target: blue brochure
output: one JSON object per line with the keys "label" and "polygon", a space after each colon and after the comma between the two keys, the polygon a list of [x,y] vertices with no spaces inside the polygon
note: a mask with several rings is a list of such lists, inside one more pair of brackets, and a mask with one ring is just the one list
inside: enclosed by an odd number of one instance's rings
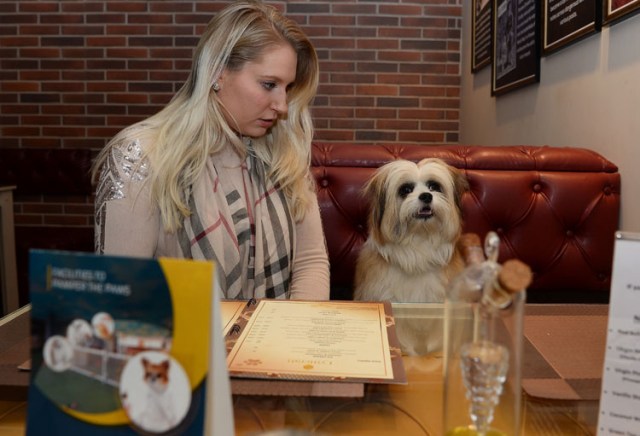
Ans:
{"label": "blue brochure", "polygon": [[215,264],[208,262],[172,259],[147,259],[40,250],[30,252],[30,286],[32,329],[32,367],[27,416],[27,435],[58,435],[204,434],[210,424],[207,409],[207,389],[211,390],[209,352],[215,330],[212,315],[215,311]]}

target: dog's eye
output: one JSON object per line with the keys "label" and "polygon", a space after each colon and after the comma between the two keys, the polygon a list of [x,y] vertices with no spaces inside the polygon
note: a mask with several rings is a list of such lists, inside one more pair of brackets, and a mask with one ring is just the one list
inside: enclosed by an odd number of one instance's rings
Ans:
{"label": "dog's eye", "polygon": [[430,181],[428,182],[427,183],[427,187],[430,191],[441,192],[443,191],[442,186],[441,184],[435,181]]}
{"label": "dog's eye", "polygon": [[414,184],[410,183],[406,183],[402,185],[401,185],[398,191],[398,194],[403,198],[407,197],[409,194],[413,192],[414,188]]}

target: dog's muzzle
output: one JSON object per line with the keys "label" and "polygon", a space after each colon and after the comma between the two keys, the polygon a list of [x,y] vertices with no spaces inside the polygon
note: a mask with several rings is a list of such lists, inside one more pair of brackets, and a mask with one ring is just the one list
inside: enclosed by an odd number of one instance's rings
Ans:
{"label": "dog's muzzle", "polygon": [[425,192],[420,194],[419,198],[425,205],[416,213],[415,217],[419,219],[424,219],[424,220],[428,219],[432,217],[434,213],[432,207],[431,209],[431,204],[434,196],[430,193]]}

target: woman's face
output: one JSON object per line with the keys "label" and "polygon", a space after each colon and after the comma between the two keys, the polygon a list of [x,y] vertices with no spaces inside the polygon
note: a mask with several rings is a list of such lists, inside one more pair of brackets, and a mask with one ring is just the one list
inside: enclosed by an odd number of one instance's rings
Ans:
{"label": "woman's face", "polygon": [[221,89],[216,94],[222,104],[226,120],[231,127],[242,135],[255,138],[263,136],[277,122],[278,118],[286,116],[288,107],[287,92],[296,77],[297,55],[291,46],[287,44],[273,46],[266,50],[260,58],[252,62],[248,62],[238,71],[225,70],[221,75],[218,81]]}

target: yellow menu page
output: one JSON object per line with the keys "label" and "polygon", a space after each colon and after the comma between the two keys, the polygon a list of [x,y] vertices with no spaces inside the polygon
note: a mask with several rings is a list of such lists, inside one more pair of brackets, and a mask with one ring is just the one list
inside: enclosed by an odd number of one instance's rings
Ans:
{"label": "yellow menu page", "polygon": [[227,358],[227,363],[231,376],[241,374],[248,376],[289,379],[304,379],[323,378],[390,379],[394,378],[383,302],[321,302],[278,300],[260,300],[254,311]]}
{"label": "yellow menu page", "polygon": [[233,326],[235,321],[240,315],[245,307],[247,303],[246,301],[233,300],[220,301],[221,316],[223,328],[222,334],[226,336]]}

